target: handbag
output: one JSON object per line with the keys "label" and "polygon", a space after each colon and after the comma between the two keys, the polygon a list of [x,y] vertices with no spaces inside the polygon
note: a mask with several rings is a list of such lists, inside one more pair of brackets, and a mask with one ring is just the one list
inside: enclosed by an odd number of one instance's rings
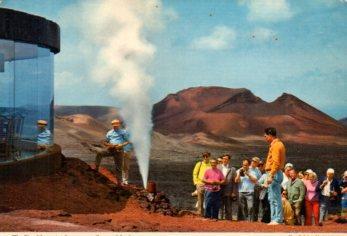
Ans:
{"label": "handbag", "polygon": [[264,200],[267,192],[267,190],[268,189],[264,188],[260,191],[259,195],[259,199],[261,200]]}

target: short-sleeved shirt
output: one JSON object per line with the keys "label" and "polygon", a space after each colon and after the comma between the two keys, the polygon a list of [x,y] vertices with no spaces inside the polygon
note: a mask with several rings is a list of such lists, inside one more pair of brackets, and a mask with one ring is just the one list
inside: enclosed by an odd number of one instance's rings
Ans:
{"label": "short-sleeved shirt", "polygon": [[[239,191],[240,192],[254,192],[254,187],[255,185],[250,179],[247,175],[243,175],[245,176],[240,176]],[[257,174],[251,169],[249,169],[248,172],[251,175],[256,178],[257,178]],[[240,169],[236,171],[239,173]]]}
{"label": "short-sleeved shirt", "polygon": [[250,167],[250,170],[254,173],[255,177],[259,180],[262,175],[261,171],[257,168],[254,168]]}
{"label": "short-sleeved shirt", "polygon": [[[204,176],[204,180],[213,181],[222,181],[224,180],[224,176],[222,172],[222,171],[217,168],[214,169],[212,168],[206,170]],[[205,184],[205,190],[209,191],[216,192],[220,190],[220,185]]]}
{"label": "short-sleeved shirt", "polygon": [[[106,137],[107,142],[108,142],[111,144],[121,144],[129,141],[129,136],[130,136],[127,130],[123,129],[118,129],[116,130],[112,129],[107,132]],[[124,152],[130,152],[132,149],[132,145],[129,143],[123,147]]]}
{"label": "short-sleeved shirt", "polygon": [[46,129],[44,129],[44,130],[38,133],[37,138],[37,144],[42,145],[50,145],[52,141],[52,136],[50,130]]}
{"label": "short-sleeved shirt", "polygon": [[267,179],[267,174],[265,173],[263,174],[262,175],[259,179],[258,181],[259,185],[265,184],[265,182]]}

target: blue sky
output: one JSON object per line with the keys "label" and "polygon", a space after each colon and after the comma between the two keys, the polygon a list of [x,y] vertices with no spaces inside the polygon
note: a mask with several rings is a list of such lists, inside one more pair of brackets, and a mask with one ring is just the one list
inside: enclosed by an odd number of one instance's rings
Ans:
{"label": "blue sky", "polygon": [[[285,92],[290,93],[336,118],[347,117],[347,7],[347,1],[343,0],[276,0],[204,1],[182,0],[158,2],[162,25],[155,30],[144,28],[143,34],[147,41],[155,47],[155,54],[144,70],[153,77],[153,86],[150,92],[151,100],[154,104],[170,93],[174,93],[187,87],[212,85],[236,88],[242,87],[250,89],[254,94],[267,101],[272,101]],[[85,57],[83,48],[75,46],[81,41],[81,32],[71,25],[78,24],[79,5],[83,1],[59,0],[4,0],[2,6],[40,15],[57,22],[61,28],[62,52],[55,57],[56,82],[55,91],[55,103],[63,105],[104,105],[119,106],[118,102],[110,96],[107,84],[103,86],[89,78],[88,68],[93,66],[96,57]],[[90,1],[90,8],[99,1]]]}

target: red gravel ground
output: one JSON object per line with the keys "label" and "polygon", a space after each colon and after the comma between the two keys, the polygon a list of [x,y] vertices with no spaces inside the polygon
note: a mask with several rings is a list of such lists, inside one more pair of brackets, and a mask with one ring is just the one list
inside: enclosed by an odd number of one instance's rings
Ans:
{"label": "red gravel ground", "polygon": [[217,221],[207,220],[194,216],[172,217],[159,214],[146,212],[139,207],[137,200],[131,197],[127,202],[123,210],[115,213],[101,214],[73,214],[70,216],[65,216],[58,211],[21,210],[0,214],[0,231],[133,231],[137,232],[146,231],[160,231],[183,232],[199,231],[210,232],[216,231],[225,232],[342,232],[347,233],[347,224],[338,224],[332,221],[327,221],[324,226],[287,226],[283,225],[277,226],[268,226],[263,223],[232,222],[228,221]]}
{"label": "red gravel ground", "polygon": [[[183,232],[200,231],[209,232],[217,231],[230,232],[339,232],[347,233],[347,224],[338,224],[331,220],[326,222],[323,227],[315,226],[268,226],[263,223],[256,223],[206,220],[192,215],[186,215],[179,217],[164,216],[158,213],[151,213],[141,208],[135,196],[124,197],[118,186],[114,192],[112,186],[116,180],[109,171],[103,170],[100,171],[112,180],[105,179],[84,163],[76,159],[68,159],[66,169],[53,176],[34,178],[24,183],[13,183],[1,184],[0,189],[0,212],[0,231],[109,231],[160,231]],[[118,201],[109,196],[114,195],[119,197]]]}

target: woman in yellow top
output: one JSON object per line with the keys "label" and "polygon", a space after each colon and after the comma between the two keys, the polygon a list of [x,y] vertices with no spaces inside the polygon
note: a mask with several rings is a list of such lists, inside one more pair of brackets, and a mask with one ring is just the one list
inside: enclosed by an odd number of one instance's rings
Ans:
{"label": "woman in yellow top", "polygon": [[204,215],[204,210],[203,206],[204,198],[204,192],[205,194],[203,179],[205,172],[207,169],[211,168],[210,159],[211,154],[208,152],[206,152],[202,154],[203,161],[197,162],[194,168],[193,173],[193,182],[196,188],[197,196],[198,200],[197,205],[197,213],[200,215]]}

